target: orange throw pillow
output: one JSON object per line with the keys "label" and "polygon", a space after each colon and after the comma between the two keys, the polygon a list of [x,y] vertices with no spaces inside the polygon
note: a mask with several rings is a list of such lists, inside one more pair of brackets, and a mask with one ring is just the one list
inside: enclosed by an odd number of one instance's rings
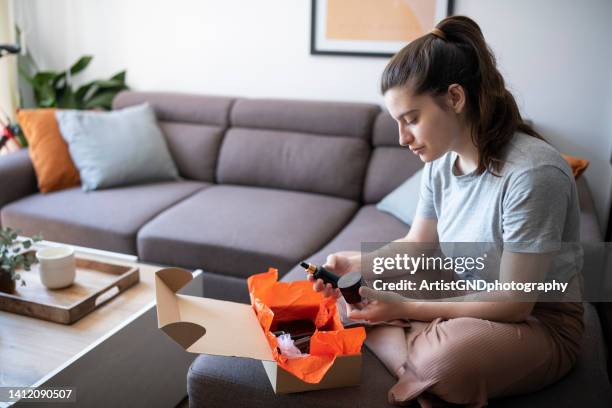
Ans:
{"label": "orange throw pillow", "polygon": [[578,158],[563,154],[562,156],[569,164],[572,170],[573,174],[576,179],[585,171],[589,164],[588,160]]}
{"label": "orange throw pillow", "polygon": [[80,184],[80,177],[68,151],[68,147],[61,134],[55,116],[55,109],[35,109],[31,110],[19,110],[16,115],[29,145],[29,154],[31,158],[38,182],[38,188],[43,193],[54,191],[76,186]]}

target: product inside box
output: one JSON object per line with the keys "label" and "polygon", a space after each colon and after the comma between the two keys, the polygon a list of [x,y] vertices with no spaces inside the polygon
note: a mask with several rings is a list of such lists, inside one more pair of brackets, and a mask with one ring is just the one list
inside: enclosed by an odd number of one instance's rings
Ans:
{"label": "product inside box", "polygon": [[[313,334],[316,328],[314,324],[313,319],[306,318],[304,319],[300,319],[288,321],[284,321],[280,322],[279,321],[273,320],[270,331],[271,330],[276,336],[276,332],[282,332],[287,333],[291,335],[291,337],[300,337]],[[320,328],[320,330],[330,330],[327,328]]]}
{"label": "product inside box", "polygon": [[[361,327],[346,329],[342,326],[335,299],[326,297],[312,289],[312,285],[309,281],[277,282],[278,272],[271,267],[268,272],[252,275],[247,281],[252,304],[263,331],[271,347],[273,356],[279,366],[305,382],[315,384],[321,381],[338,356],[359,355],[365,336],[365,330]],[[278,340],[274,332],[283,327],[291,331],[304,333],[313,329],[309,322],[316,328],[310,338],[307,357],[287,358],[278,351]]]}
{"label": "product inside box", "polygon": [[[314,334],[316,327],[312,319],[307,318],[305,319],[301,319],[282,322],[273,321],[271,327],[271,332],[276,336],[279,343],[278,349],[280,353],[285,355],[290,354],[296,354],[295,347],[301,354],[308,354],[310,349],[310,337]],[[328,329],[322,328],[320,330],[326,330]]]}

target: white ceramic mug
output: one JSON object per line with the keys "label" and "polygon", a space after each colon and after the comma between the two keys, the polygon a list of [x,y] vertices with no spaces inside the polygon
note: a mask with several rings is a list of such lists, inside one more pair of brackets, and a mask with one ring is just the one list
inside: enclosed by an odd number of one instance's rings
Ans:
{"label": "white ceramic mug", "polygon": [[62,246],[58,247],[48,247],[39,249],[35,254],[39,262],[39,275],[43,285],[50,289],[57,289],[66,287],[71,285],[75,279],[76,265],[74,254],[74,248],[67,246]]}

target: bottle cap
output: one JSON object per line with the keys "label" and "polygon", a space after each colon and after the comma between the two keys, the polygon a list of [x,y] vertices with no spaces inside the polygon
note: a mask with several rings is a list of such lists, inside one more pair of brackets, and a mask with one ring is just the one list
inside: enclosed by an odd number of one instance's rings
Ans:
{"label": "bottle cap", "polygon": [[347,303],[352,304],[359,303],[362,299],[359,293],[359,289],[363,284],[362,275],[358,272],[351,272],[340,277],[338,281],[338,287],[340,290]]}

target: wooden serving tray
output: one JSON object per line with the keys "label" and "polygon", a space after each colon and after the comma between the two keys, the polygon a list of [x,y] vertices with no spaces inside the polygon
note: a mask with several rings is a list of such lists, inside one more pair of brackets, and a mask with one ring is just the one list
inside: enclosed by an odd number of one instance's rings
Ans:
{"label": "wooden serving tray", "polygon": [[61,289],[48,289],[42,284],[38,275],[38,264],[33,265],[31,271],[19,270],[21,276],[27,285],[22,287],[20,281],[16,282],[16,293],[10,294],[0,292],[0,310],[64,324],[72,324],[92,311],[139,282],[139,269],[134,266],[128,266],[81,258],[76,255],[76,274],[74,283],[69,287]]}

